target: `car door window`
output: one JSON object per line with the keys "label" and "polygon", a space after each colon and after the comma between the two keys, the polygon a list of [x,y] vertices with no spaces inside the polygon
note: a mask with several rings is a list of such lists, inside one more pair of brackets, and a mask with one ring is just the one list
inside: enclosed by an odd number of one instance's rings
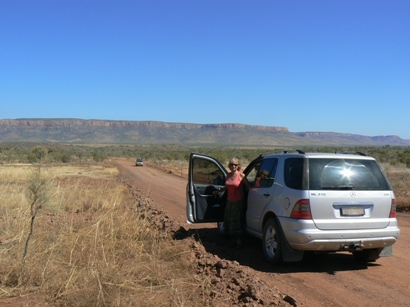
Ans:
{"label": "car door window", "polygon": [[205,193],[205,189],[210,186],[223,186],[225,182],[225,176],[215,163],[211,161],[202,159],[193,159],[193,166],[192,171],[193,169],[192,178],[193,184],[199,189],[202,194],[209,194]]}
{"label": "car door window", "polygon": [[[259,169],[261,164],[260,161],[256,163],[253,163],[255,164],[249,166],[245,172],[247,179],[251,186],[253,186]],[[249,168],[249,172],[248,170]]]}
{"label": "car door window", "polygon": [[264,188],[272,186],[274,182],[277,164],[277,159],[266,159],[261,162],[259,169],[257,171],[255,179],[253,182],[253,187],[264,187]]}

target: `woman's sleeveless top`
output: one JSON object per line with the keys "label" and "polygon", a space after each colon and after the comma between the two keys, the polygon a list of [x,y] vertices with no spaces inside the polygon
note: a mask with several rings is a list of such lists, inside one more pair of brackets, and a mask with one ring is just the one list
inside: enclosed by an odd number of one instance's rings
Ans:
{"label": "woman's sleeveless top", "polygon": [[242,183],[242,179],[239,173],[238,173],[236,177],[232,180],[226,180],[225,185],[227,189],[228,194],[227,199],[230,201],[238,201],[243,199],[244,197],[244,191]]}

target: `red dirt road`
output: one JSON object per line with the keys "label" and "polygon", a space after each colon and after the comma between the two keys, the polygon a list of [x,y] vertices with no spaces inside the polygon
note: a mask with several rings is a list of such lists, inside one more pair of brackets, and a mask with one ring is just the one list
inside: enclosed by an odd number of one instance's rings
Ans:
{"label": "red dirt road", "polygon": [[217,232],[214,224],[190,225],[186,223],[185,212],[185,199],[186,179],[170,174],[158,169],[147,166],[141,167],[135,167],[132,162],[124,160],[113,161],[123,175],[130,176],[143,194],[150,197],[158,208],[163,211],[176,222],[187,229],[195,229],[207,251],[215,254],[222,258],[236,261],[240,264],[251,269],[258,278],[263,279],[281,292],[289,295],[296,299],[298,306],[410,306],[410,214],[398,214],[399,226],[401,230],[401,236],[398,241],[393,247],[394,256],[381,258],[374,263],[362,264],[355,262],[352,255],[348,253],[342,253],[322,255],[307,255],[302,262],[286,264],[275,266],[267,264],[263,257],[260,241],[251,237],[245,237],[245,246],[240,250],[231,249],[226,247]]}

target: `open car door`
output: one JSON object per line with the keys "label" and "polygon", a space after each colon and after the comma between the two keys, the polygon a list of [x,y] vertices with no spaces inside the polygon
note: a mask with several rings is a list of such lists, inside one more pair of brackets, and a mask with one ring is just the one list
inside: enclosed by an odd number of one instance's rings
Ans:
{"label": "open car door", "polygon": [[186,195],[186,209],[187,221],[190,223],[198,223],[219,222],[223,221],[227,193],[218,193],[220,197],[214,197],[213,192],[217,189],[224,186],[227,173],[226,170],[219,161],[212,157],[195,153],[191,153],[189,162],[188,181]]}

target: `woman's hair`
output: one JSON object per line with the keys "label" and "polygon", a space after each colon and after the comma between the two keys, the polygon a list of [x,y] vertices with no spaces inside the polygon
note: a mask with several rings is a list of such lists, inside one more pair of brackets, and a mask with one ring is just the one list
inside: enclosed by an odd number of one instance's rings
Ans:
{"label": "woman's hair", "polygon": [[235,157],[234,157],[230,159],[229,164],[235,164],[239,165],[237,166],[237,170],[240,171],[241,168],[239,159]]}

